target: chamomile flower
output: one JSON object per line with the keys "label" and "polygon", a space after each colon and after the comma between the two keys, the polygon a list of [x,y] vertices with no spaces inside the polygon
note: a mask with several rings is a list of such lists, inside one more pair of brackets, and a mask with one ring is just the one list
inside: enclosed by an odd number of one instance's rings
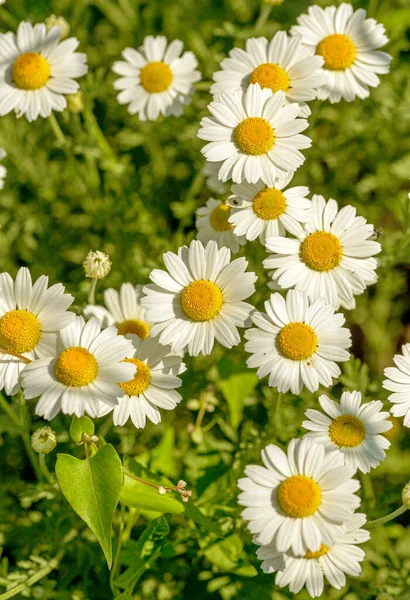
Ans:
{"label": "chamomile flower", "polygon": [[339,102],[342,98],[349,102],[358,97],[362,99],[369,97],[369,88],[378,86],[380,82],[378,75],[388,73],[391,59],[390,55],[377,49],[383,46],[389,41],[386,35],[384,26],[371,18],[367,19],[365,9],[354,10],[350,4],[342,3],[338,7],[332,6],[323,9],[316,5],[308,8],[308,14],[300,15],[297,19],[298,25],[292,26],[291,35],[301,36],[303,44],[311,53],[324,59],[323,72],[326,81],[318,90],[318,98],[322,100],[328,99],[332,103]]}
{"label": "chamomile flower", "polygon": [[132,334],[125,336],[132,341],[133,353],[124,361],[136,365],[136,372],[132,380],[118,384],[122,391],[118,396],[118,405],[114,407],[103,407],[98,416],[102,416],[113,410],[113,419],[114,425],[123,426],[130,419],[136,428],[145,428],[147,418],[154,424],[160,423],[161,419],[160,409],[173,410],[183,397],[175,390],[181,386],[181,379],[177,376],[187,370],[180,355],[172,354],[170,346],[162,346],[157,339],[150,337],[144,340]]}
{"label": "chamomile flower", "polygon": [[117,405],[120,389],[117,384],[131,380],[135,374],[135,364],[123,361],[132,354],[133,349],[131,341],[119,336],[116,327],[112,326],[101,331],[101,324],[97,318],[93,317],[86,323],[82,317],[76,317],[72,323],[59,332],[56,351],[53,356],[36,360],[27,365],[22,374],[22,383],[25,399],[39,398],[36,408],[36,414],[51,421],[59,412],[80,417],[86,412],[93,417],[98,416],[101,402],[110,406]]}
{"label": "chamomile flower", "polygon": [[383,382],[383,387],[393,393],[388,396],[389,400],[393,405],[389,411],[396,417],[404,417],[403,425],[410,428],[410,344],[406,344],[401,347],[402,355],[396,354],[393,359],[396,366],[386,368],[384,374],[386,378]]}
{"label": "chamomile flower", "polygon": [[149,276],[153,284],[145,286],[143,290],[146,296],[142,298],[141,304],[146,311],[146,319],[154,324],[151,329],[151,336],[159,336],[160,343],[164,345],[171,344],[173,352],[178,352],[187,347],[189,355],[210,354],[216,340],[229,349],[241,342],[237,328],[247,326],[250,322],[249,316],[254,307],[244,302],[255,290],[254,284],[257,278],[253,272],[246,272],[248,263],[244,257],[230,261],[230,250],[225,247],[219,249],[215,241],[211,241],[204,247],[200,241],[194,239],[189,246],[180,247],[177,255],[171,252],[165,253],[163,257],[167,271],[154,269]]}
{"label": "chamomile flower", "polygon": [[[0,190],[3,189],[5,180],[7,173],[7,169],[2,165],[0,165]],[[7,155],[6,151],[2,148],[0,148],[0,160],[3,160],[6,156]]]}
{"label": "chamomile flower", "polygon": [[310,115],[310,110],[306,102],[316,99],[318,86],[322,85],[324,77],[320,69],[324,63],[323,57],[312,56],[309,48],[302,44],[302,38],[296,37],[290,38],[285,31],[278,31],[269,42],[265,37],[251,38],[246,41],[246,49],[234,48],[229,52],[229,58],[225,58],[221,64],[222,70],[213,74],[214,83],[211,88],[211,94],[217,94],[223,92],[227,93],[239,89],[246,91],[249,85],[257,83],[263,88],[268,88],[274,92],[281,91],[285,92],[287,101],[298,103],[302,108],[300,115],[305,117]]}
{"label": "chamomile flower", "polygon": [[201,151],[209,162],[222,162],[218,175],[221,181],[232,179],[234,183],[240,183],[245,180],[251,183],[257,183],[260,179],[268,185],[274,177],[283,177],[299,168],[305,160],[300,150],[310,147],[311,139],[299,133],[306,129],[308,125],[307,120],[297,118],[301,109],[297,103],[287,104],[285,92],[279,91],[274,94],[268,88],[262,89],[257,82],[248,86],[246,92],[236,91],[220,94],[207,106],[212,116],[202,119],[198,137],[209,142]]}
{"label": "chamomile flower", "polygon": [[304,555],[308,552],[318,552],[323,544],[331,546],[344,523],[349,520],[360,503],[360,499],[355,493],[360,487],[359,481],[352,479],[354,468],[343,464],[343,459],[338,452],[325,452],[324,446],[306,438],[300,440],[292,439],[288,447],[287,454],[277,446],[270,444],[262,452],[262,460],[265,466],[248,465],[245,470],[246,478],[240,479],[237,486],[243,491],[238,498],[239,504],[246,507],[241,516],[248,522],[248,530],[255,535],[255,543],[262,545],[275,545],[278,552],[286,552],[290,550],[297,555]]}
{"label": "chamomile flower", "polygon": [[315,195],[312,199],[311,219],[304,225],[303,232],[295,238],[274,237],[266,239],[266,248],[273,253],[263,262],[265,269],[274,270],[272,277],[284,289],[293,288],[299,291],[305,291],[311,300],[323,297],[336,308],[342,307],[350,309],[355,307],[355,296],[363,293],[367,286],[377,281],[376,269],[379,263],[373,256],[381,251],[381,245],[371,239],[374,234],[374,227],[363,218],[356,216],[356,209],[348,204],[339,211],[337,202],[331,199],[326,202],[322,196]]}
{"label": "chamomile flower", "polygon": [[84,310],[84,314],[87,319],[93,316],[99,319],[103,328],[113,325],[116,326],[120,335],[135,334],[142,340],[149,336],[150,328],[150,324],[145,321],[145,312],[140,303],[142,295],[142,285],[133,286],[131,283],[123,283],[120,288],[119,292],[111,288],[104,291],[104,302],[106,307],[95,305],[87,305]]}
{"label": "chamomile flower", "polygon": [[55,284],[48,288],[48,277],[44,276],[39,277],[33,286],[30,271],[23,266],[18,272],[14,282],[8,273],[0,273],[0,347],[2,351],[0,355],[0,390],[4,389],[7,395],[15,395],[20,388],[20,376],[27,363],[17,356],[22,356],[29,360],[33,360],[54,355],[57,341],[57,332],[71,323],[76,315],[66,311],[74,299],[71,295],[65,293],[62,284]]}
{"label": "chamomile flower", "polygon": [[226,246],[234,253],[238,252],[241,245],[245,244],[245,237],[236,235],[233,230],[233,226],[230,221],[230,218],[232,210],[230,206],[221,201],[210,198],[206,203],[206,205],[196,210],[196,217],[197,239],[204,244],[211,240],[216,241],[219,248]]}
{"label": "chamomile flower", "polygon": [[392,428],[392,422],[386,420],[389,416],[389,412],[382,411],[383,403],[379,401],[373,401],[361,404],[362,398],[360,392],[344,392],[341,396],[340,403],[333,401],[325,395],[320,396],[319,402],[324,413],[309,408],[305,414],[308,419],[302,423],[302,427],[310,431],[306,436],[324,445],[325,449],[336,450],[342,454],[345,464],[351,465],[355,470],[359,470],[365,473],[378,466],[386,457],[385,450],[390,447],[390,442],[381,434]]}
{"label": "chamomile flower", "polygon": [[80,43],[76,38],[69,38],[60,43],[61,29],[55,26],[47,33],[45,24],[38,24],[34,26],[27,22],[21,22],[18,27],[16,35],[10,32],[0,35],[0,117],[14,110],[18,117],[25,116],[30,123],[40,117],[48,117],[53,110],[62,112],[67,106],[65,95],[77,92],[79,85],[74,79],[87,74],[86,54],[74,52]]}
{"label": "chamomile flower", "polygon": [[300,186],[285,189],[290,178],[278,180],[273,184],[265,185],[261,180],[255,184],[244,182],[240,184],[234,184],[231,189],[232,194],[228,201],[232,207],[232,214],[229,221],[234,227],[233,232],[237,235],[245,235],[246,239],[250,241],[259,237],[260,243],[265,244],[266,239],[275,236],[285,236],[287,231],[297,236],[303,233],[301,223],[308,222],[310,215],[311,201],[306,197],[310,193],[308,187]]}
{"label": "chamomile flower", "polygon": [[335,538],[333,543],[329,546],[322,544],[319,550],[314,552],[309,550],[302,556],[297,556],[289,552],[285,554],[278,552],[275,545],[263,546],[257,549],[257,557],[263,561],[261,566],[264,573],[276,573],[275,584],[280,587],[288,586],[291,593],[296,594],[305,586],[310,596],[314,598],[322,596],[325,578],[331,586],[339,590],[346,585],[346,575],[357,576],[361,573],[361,563],[365,557],[365,552],[356,546],[367,541],[370,537],[370,533],[362,528],[366,521],[366,515],[357,513],[343,525],[342,531]]}
{"label": "chamomile flower", "polygon": [[138,113],[140,120],[156,120],[160,114],[167,116],[171,115],[178,116],[182,114],[184,105],[190,104],[192,95],[194,91],[193,84],[200,80],[201,75],[196,69],[198,63],[196,58],[192,52],[183,52],[183,43],[179,40],[174,40],[169,44],[165,36],[147,36],[138,50],[127,48],[123,51],[122,55],[125,60],[114,63],[113,71],[121,77],[114,82],[115,89],[121,90],[117,97],[119,104],[128,104],[128,113],[133,114]]}
{"label": "chamomile flower", "polygon": [[348,361],[349,355],[347,348],[351,347],[350,331],[343,327],[346,318],[340,313],[335,314],[335,309],[322,298],[310,303],[306,293],[289,290],[284,300],[280,293],[274,293],[265,304],[266,313],[255,312],[251,318],[256,327],[245,331],[246,344],[244,349],[251,354],[247,361],[248,368],[258,368],[257,375],[262,378],[269,374],[269,386],[276,387],[279,392],[291,392],[297,395],[305,385],[309,391],[314,392],[322,385],[328,387],[332,386],[332,378],[337,378],[342,373],[336,362]]}

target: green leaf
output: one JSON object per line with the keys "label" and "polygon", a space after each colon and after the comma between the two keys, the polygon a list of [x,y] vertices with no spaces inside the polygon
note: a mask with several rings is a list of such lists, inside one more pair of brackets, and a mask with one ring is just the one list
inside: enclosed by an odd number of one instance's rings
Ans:
{"label": "green leaf", "polygon": [[250,371],[242,371],[244,372],[234,373],[230,377],[219,382],[219,388],[228,404],[230,412],[230,419],[233,428],[237,429],[241,421],[246,398],[254,391],[258,381],[256,374]]}
{"label": "green leaf", "polygon": [[98,539],[110,569],[112,562],[111,526],[114,512],[118,502],[122,483],[122,467],[118,454],[112,445],[106,444],[93,457],[81,460],[65,454],[58,454],[56,468],[57,479],[63,494],[74,510],[87,524]]}
{"label": "green leaf", "polygon": [[70,427],[70,435],[74,441],[78,443],[82,441],[83,435],[84,433],[90,436],[94,434],[95,428],[93,421],[89,417],[85,416],[79,417],[73,416],[73,418]]}
{"label": "green leaf", "polygon": [[208,531],[218,536],[219,537],[223,537],[223,533],[209,518],[205,516],[199,508],[190,500],[184,505],[185,511],[185,516],[189,518],[202,527]]}

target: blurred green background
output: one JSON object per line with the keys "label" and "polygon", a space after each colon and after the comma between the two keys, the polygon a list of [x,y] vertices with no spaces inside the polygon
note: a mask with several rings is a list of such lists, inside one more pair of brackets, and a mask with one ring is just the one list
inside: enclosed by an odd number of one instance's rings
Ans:
{"label": "blurred green background", "polygon": [[[58,142],[47,119],[29,123],[12,115],[1,118],[0,143],[9,154],[3,162],[8,171],[5,188],[0,193],[0,267],[14,276],[19,265],[29,266],[35,278],[44,273],[54,282],[61,280],[76,297],[78,307],[85,303],[88,287],[81,264],[89,248],[106,251],[114,263],[110,274],[97,290],[98,301],[104,287],[118,287],[121,282],[146,283],[151,269],[162,265],[162,253],[194,238],[194,211],[213,194],[206,188],[202,171],[201,141],[196,138],[200,118],[206,114],[210,76],[233,45],[241,46],[253,35],[261,7],[257,0],[73,0],[9,0],[0,9],[0,31],[15,30],[20,20],[42,21],[53,13],[66,19],[88,57],[90,72],[81,82],[85,110],[56,115],[67,142]],[[21,597],[67,600],[139,599],[252,599],[257,595],[260,600],[308,599],[306,591],[295,596],[274,586],[274,578],[261,573],[251,538],[239,516],[236,482],[249,462],[258,462],[261,448],[271,441],[284,445],[302,431],[300,425],[307,407],[317,406],[317,394],[287,395],[276,413],[277,394],[247,369],[242,346],[229,352],[217,347],[211,357],[189,359],[182,390],[184,402],[158,426],[112,428],[110,418],[97,424],[97,433],[113,443],[122,455],[137,456],[140,464],[175,482],[182,476],[194,492],[194,502],[222,534],[177,515],[162,515],[139,508],[118,510],[113,534],[124,539],[119,564],[111,583],[100,548],[55,487],[37,483],[16,430],[6,415],[0,413],[0,548],[0,591],[42,569],[60,551],[62,537],[74,526],[81,532],[67,547],[58,567],[21,593]],[[410,175],[410,8],[408,0],[372,0],[351,2],[385,25],[391,42],[385,49],[394,56],[391,71],[367,100],[333,105],[316,101],[312,106],[311,126],[306,132],[314,141],[293,181],[342,204],[351,204],[382,232],[379,283],[358,299],[357,309],[346,316],[353,333],[353,359],[344,366],[341,381],[330,393],[338,398],[342,389],[358,389],[369,399],[387,399],[381,387],[382,373],[402,343],[410,340],[409,275],[410,241],[409,179]],[[143,123],[116,102],[111,66],[126,46],[139,47],[145,35],[154,33],[180,39],[197,55],[203,78],[190,105],[182,117]],[[373,532],[361,578],[348,580],[348,586],[340,591],[325,588],[325,600],[410,599],[410,530],[404,527],[410,520],[405,513],[397,523]],[[362,509],[374,519],[399,506],[401,489],[410,477],[410,437],[397,420],[390,436],[393,442],[386,461],[372,473],[375,495],[367,488]],[[274,9],[259,34],[271,37],[278,29],[288,29],[311,2],[304,0],[288,0]],[[257,240],[241,249],[260,278],[252,302],[260,308],[270,293],[261,263],[266,253]],[[60,417],[51,423],[59,438],[57,450],[84,456],[68,438],[69,418]],[[341,3],[319,0],[321,7]],[[55,452],[46,458],[52,470]],[[34,417],[33,430],[43,422]]]}

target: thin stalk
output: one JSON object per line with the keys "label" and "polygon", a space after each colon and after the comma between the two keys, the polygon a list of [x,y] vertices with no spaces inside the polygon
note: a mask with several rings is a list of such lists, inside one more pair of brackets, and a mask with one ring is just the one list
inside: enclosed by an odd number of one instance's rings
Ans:
{"label": "thin stalk", "polygon": [[54,113],[52,112],[50,115],[49,120],[52,130],[55,136],[57,141],[61,144],[66,144],[67,140],[58,122]]}
{"label": "thin stalk", "polygon": [[45,455],[41,453],[39,455],[39,463],[40,469],[44,477],[49,484],[53,484],[53,477],[48,468],[46,462]]}
{"label": "thin stalk", "polygon": [[123,542],[122,536],[124,528],[124,523],[125,507],[121,503],[120,515],[120,519],[118,535],[118,539],[116,548],[114,558],[112,569],[110,575],[110,587],[114,593],[114,580],[116,576],[118,570],[120,554],[122,546],[122,540]]}
{"label": "thin stalk", "polygon": [[97,278],[93,278],[91,282],[88,294],[88,304],[94,305],[95,303],[95,296],[96,288],[98,280]]}
{"label": "thin stalk", "polygon": [[1,393],[0,396],[0,406],[7,415],[12,422],[20,429],[21,425],[20,421],[17,416],[13,411],[8,403]]}
{"label": "thin stalk", "polygon": [[183,485],[180,486],[180,481],[177,486],[167,487],[169,486],[160,486],[144,480],[127,471],[123,470],[124,475],[125,475],[143,484],[153,488],[157,489],[159,493],[173,492],[177,492],[181,494],[182,499],[186,502],[193,493],[189,490],[184,489],[185,487],[185,483],[181,482]]}
{"label": "thin stalk", "polygon": [[373,508],[375,501],[375,494],[372,479],[370,473],[360,473],[360,477],[363,489],[364,498],[367,503],[368,509]]}
{"label": "thin stalk", "polygon": [[110,145],[101,129],[93,112],[90,106],[87,103],[84,108],[83,114],[86,126],[90,135],[94,138],[102,153],[111,161],[115,163],[117,160],[115,155]]}
{"label": "thin stalk", "polygon": [[368,529],[373,528],[388,522],[396,518],[405,512],[410,508],[405,505],[402,505],[402,506],[391,513],[385,516],[368,522],[364,527]]}
{"label": "thin stalk", "polygon": [[63,557],[66,550],[66,546],[77,536],[78,532],[73,529],[62,539],[62,547],[53,558],[49,561],[48,565],[39,570],[38,572],[28,578],[23,582],[0,595],[0,600],[7,600],[22,592],[33,585],[46,576],[52,571],[57,568]]}
{"label": "thin stalk", "polygon": [[1,349],[0,348],[0,353],[13,356],[16,358],[17,358],[28,364],[32,362],[29,358],[25,357],[24,356],[20,354],[9,350]]}
{"label": "thin stalk", "polygon": [[255,24],[254,31],[254,35],[260,33],[267,21],[273,8],[273,5],[263,4],[258,18]]}
{"label": "thin stalk", "polygon": [[99,9],[102,14],[115,26],[120,30],[129,31],[132,27],[132,23],[124,14],[123,10],[110,0],[91,0],[90,4],[92,4]]}
{"label": "thin stalk", "polygon": [[33,449],[31,445],[30,426],[30,421],[26,403],[23,394],[20,390],[19,395],[20,414],[22,430],[20,434],[27,453],[29,459],[36,477],[40,481],[44,481],[44,477],[39,464],[37,456]]}

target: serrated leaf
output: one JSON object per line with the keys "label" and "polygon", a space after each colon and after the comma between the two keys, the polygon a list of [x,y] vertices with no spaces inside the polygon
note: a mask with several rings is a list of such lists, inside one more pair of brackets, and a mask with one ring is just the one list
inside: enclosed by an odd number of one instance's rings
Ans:
{"label": "serrated leaf", "polygon": [[70,427],[70,435],[73,440],[78,443],[82,441],[83,435],[84,433],[90,436],[94,434],[95,428],[93,421],[89,417],[85,416],[80,417],[74,416],[73,417]]}
{"label": "serrated leaf", "polygon": [[122,484],[122,467],[118,454],[112,445],[106,443],[93,457],[80,460],[70,455],[58,454],[56,468],[57,479],[63,494],[74,510],[87,524],[96,536],[104,553],[109,569],[112,564],[111,526],[114,512],[118,502]]}

